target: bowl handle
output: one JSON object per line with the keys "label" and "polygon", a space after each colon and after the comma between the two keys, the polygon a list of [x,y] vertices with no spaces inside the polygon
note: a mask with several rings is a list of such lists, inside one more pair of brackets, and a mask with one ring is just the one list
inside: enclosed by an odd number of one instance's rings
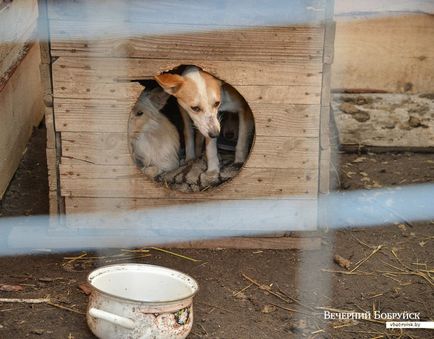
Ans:
{"label": "bowl handle", "polygon": [[116,315],[109,312],[105,311],[95,308],[90,308],[88,312],[90,316],[94,317],[95,318],[104,320],[116,325],[132,330],[136,327],[135,322],[131,319]]}

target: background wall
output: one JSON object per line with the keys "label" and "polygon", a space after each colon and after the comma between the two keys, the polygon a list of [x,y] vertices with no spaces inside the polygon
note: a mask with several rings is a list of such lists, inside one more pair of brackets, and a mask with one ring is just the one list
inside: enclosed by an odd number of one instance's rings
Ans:
{"label": "background wall", "polygon": [[335,0],[336,35],[335,46],[335,56],[332,75],[332,86],[334,90],[347,89],[359,89],[371,91],[404,92],[434,92],[434,0],[414,0],[406,1],[384,0],[365,0],[360,2],[344,0]]}

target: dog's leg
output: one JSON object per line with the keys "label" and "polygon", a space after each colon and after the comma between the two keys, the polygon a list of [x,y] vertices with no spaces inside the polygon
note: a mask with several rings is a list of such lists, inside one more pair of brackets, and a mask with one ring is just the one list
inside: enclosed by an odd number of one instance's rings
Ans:
{"label": "dog's leg", "polygon": [[197,157],[200,157],[202,155],[203,147],[205,139],[205,138],[199,131],[195,136],[195,153]]}
{"label": "dog's leg", "polygon": [[180,108],[181,114],[183,119],[184,127],[184,135],[185,143],[186,159],[184,160],[188,161],[192,160],[196,157],[195,153],[194,136],[194,132],[192,123],[190,117],[189,117],[187,112],[181,107]]}
{"label": "dog's leg", "polygon": [[250,136],[253,131],[253,123],[251,115],[248,110],[241,110],[239,113],[239,128],[237,144],[236,143],[235,159],[234,163],[241,164],[245,162],[248,152],[248,145]]}
{"label": "dog's leg", "polygon": [[207,165],[207,172],[211,173],[212,172],[218,173],[219,171],[219,161],[217,149],[217,138],[205,138],[206,147]]}
{"label": "dog's leg", "polygon": [[218,183],[219,177],[219,160],[217,150],[217,138],[205,138],[206,147],[207,165],[207,171],[200,175],[200,182],[203,187],[211,185]]}

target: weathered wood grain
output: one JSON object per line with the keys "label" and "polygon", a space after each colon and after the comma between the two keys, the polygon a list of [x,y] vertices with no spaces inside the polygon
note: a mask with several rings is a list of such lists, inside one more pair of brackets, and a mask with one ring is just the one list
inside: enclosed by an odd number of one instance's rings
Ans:
{"label": "weathered wood grain", "polygon": [[331,169],[331,148],[327,148],[329,149],[321,149],[320,151],[319,174],[319,193],[324,194],[326,194],[330,193],[331,189],[330,171]]}
{"label": "weathered wood grain", "polygon": [[339,19],[340,17],[347,18],[353,16],[363,16],[365,17],[369,15],[385,16],[390,15],[398,15],[404,13],[421,13],[434,14],[434,3],[430,0],[396,0],[392,1],[386,0],[366,0],[357,2],[344,0],[335,0],[335,16]]}
{"label": "weathered wood grain", "polygon": [[21,57],[26,45],[32,42],[31,39],[34,38],[38,14],[37,0],[22,0],[8,3],[5,7],[0,10],[0,30],[1,34],[0,47],[0,80],[4,75]]}
{"label": "weathered wood grain", "polygon": [[338,21],[336,28],[335,57],[333,69],[332,88],[337,89],[362,89],[366,92],[378,90],[389,92],[409,92],[413,93],[433,91],[434,75],[434,15],[411,15],[409,16],[397,16],[381,18],[345,21]]}
{"label": "weathered wood grain", "polygon": [[232,238],[225,238],[213,240],[195,241],[171,244],[170,248],[201,248],[205,249],[216,248],[224,248],[231,249],[229,248],[242,249],[269,249],[280,250],[289,249],[312,250],[319,250],[321,247],[321,237],[297,237],[299,238],[291,237],[234,237]]}
{"label": "weathered wood grain", "polygon": [[[315,229],[317,204],[317,199],[302,198],[273,199],[227,200],[202,201],[191,199],[145,199],[123,198],[75,198],[65,197],[68,213],[65,219],[67,226],[79,229],[90,228],[96,231],[103,230],[108,235],[113,232],[127,232],[134,229],[138,226],[142,234],[148,234],[153,238],[158,235],[161,241],[165,242],[178,241],[189,241],[194,239],[211,237],[237,235],[271,237],[277,233],[285,235],[295,231],[310,231]],[[307,236],[313,236],[310,232]]]}
{"label": "weathered wood grain", "polygon": [[183,64],[193,64],[198,66],[233,85],[304,85],[321,86],[322,70],[321,60],[312,60],[292,61],[289,57],[287,62],[276,63],[266,62],[230,61],[205,61],[201,59],[172,59],[168,60],[160,59],[94,58],[86,58],[60,57],[53,64],[53,78],[55,82],[71,81],[81,83],[84,87],[88,84],[111,83],[115,81],[131,81],[143,79],[152,79],[155,75]]}
{"label": "weathered wood grain", "polygon": [[297,196],[304,197],[315,197],[318,189],[317,170],[297,169],[272,169],[244,168],[233,180],[215,188],[211,192],[190,193],[186,194],[164,188],[146,179],[135,166],[118,166],[85,164],[87,165],[60,165],[62,196],[81,197],[110,197],[153,198],[206,199],[245,199],[262,198],[269,199],[274,197],[285,198]]}
{"label": "weathered wood grain", "polygon": [[51,148],[46,149],[47,164],[48,174],[49,196],[49,215],[58,215],[58,205],[57,182],[57,174],[58,168],[57,163],[56,150]]}
{"label": "weathered wood grain", "polygon": [[[69,99],[57,98],[55,102],[56,120],[56,127],[58,131],[65,132],[115,132],[124,133],[131,109],[134,102],[126,102],[113,100],[77,99]],[[256,135],[281,136],[294,136],[317,137],[319,133],[319,115],[318,117],[319,106],[314,105],[272,104],[259,102],[249,104],[255,113]]]}
{"label": "weathered wood grain", "polygon": [[[316,229],[317,219],[315,213],[306,213],[306,211],[316,211],[318,203],[316,199],[285,199],[275,200],[269,199],[263,200],[259,198],[252,201],[233,200],[215,201],[209,203],[195,199],[176,199],[98,198],[66,197],[65,202],[67,215],[66,220],[68,226],[80,228],[113,228],[117,229],[130,227],[126,223],[123,225],[107,215],[117,215],[125,213],[133,219],[137,219],[141,212],[149,212],[163,215],[168,213],[165,207],[169,207],[171,214],[179,207],[184,210],[188,209],[194,213],[200,213],[200,208],[217,211],[213,216],[218,218],[219,213],[233,216],[232,220],[237,217],[245,215],[244,225],[236,225],[252,232],[262,234],[276,231],[275,227],[278,226],[281,232],[285,224],[292,224],[291,229],[305,230],[312,230]],[[210,226],[199,222],[195,228],[206,231]],[[257,209],[266,209],[275,213],[262,213]],[[252,216],[252,209],[258,211],[258,215]],[[219,230],[229,226],[223,222]],[[251,215],[254,220],[248,220],[247,215]],[[139,214],[129,214],[135,211]],[[232,225],[231,230],[237,230]],[[282,220],[282,213],[286,214]],[[169,225],[173,229],[176,225]],[[276,223],[276,218],[281,221]],[[171,218],[167,218],[168,223]]]}
{"label": "weathered wood grain", "polygon": [[[31,229],[24,227],[14,227],[9,238],[10,246],[14,248],[30,248],[34,245],[33,238],[39,238],[49,248],[55,249],[58,248],[64,251],[68,249],[76,250],[85,246],[102,249],[135,246],[139,247],[152,245],[162,247],[166,246],[171,248],[178,246],[174,243],[180,240],[173,236],[166,236],[163,241],[162,237],[154,233],[142,235],[142,239],[130,234],[124,234],[120,238],[115,228],[111,234],[105,234],[102,242],[100,234],[88,235],[75,231],[76,226],[72,225],[73,229],[70,234],[64,230],[57,233],[53,230],[47,235],[44,228],[38,227]],[[219,241],[215,240],[210,243],[206,242],[201,242],[196,244],[184,243],[178,247],[193,247],[211,248],[212,246],[223,247],[225,243],[230,247],[238,248],[239,246],[245,249],[287,249],[318,250],[321,245],[321,237],[315,237],[293,238],[288,237],[280,238],[230,238],[222,239]],[[158,243],[155,241],[162,241],[162,243]]]}
{"label": "weathered wood grain", "polygon": [[[121,165],[130,165],[133,163],[128,147],[128,138],[126,133],[88,133],[62,132],[62,163],[74,163],[79,164],[85,162],[94,164]],[[245,167],[271,168],[306,168],[313,169],[318,167],[318,138],[286,137],[262,136],[257,136],[249,158]]]}
{"label": "weathered wood grain", "polygon": [[[235,86],[240,93],[246,99],[249,104],[254,103],[286,104],[313,105],[319,105],[321,96],[321,86],[297,86],[283,85],[285,86],[276,85],[262,86],[252,85],[250,86]],[[82,84],[69,81],[60,82],[56,81],[54,88],[54,94],[56,98],[97,99],[114,99],[122,101],[134,102],[144,88],[137,83],[123,83],[101,84],[97,83],[92,85],[92,81]]]}
{"label": "weathered wood grain", "polygon": [[157,22],[166,24],[175,23],[205,25],[262,26],[267,25],[272,26],[294,24],[306,24],[314,22],[319,22],[324,19],[326,0],[291,0],[285,1],[273,0],[262,3],[258,2],[253,3],[249,0],[240,0],[236,2],[227,0],[213,1],[206,1],[186,0],[181,2],[175,1],[130,0],[126,1],[108,0],[83,0],[69,1],[49,0],[49,15],[51,19],[66,20],[87,20],[112,22],[132,22],[153,23]]}
{"label": "weathered wood grain", "polygon": [[40,61],[39,50],[39,46],[34,44],[0,92],[0,198],[1,198],[20,161],[28,140],[31,134],[33,126],[38,125],[43,115],[39,70],[38,66]]}
{"label": "weathered wood grain", "polygon": [[[259,28],[236,29],[232,27],[218,26],[212,29],[208,26],[192,25],[141,24],[140,27],[131,27],[131,23],[126,22],[110,24],[110,30],[105,23],[86,22],[50,21],[52,55],[57,56],[90,57],[121,57],[154,59],[196,59],[212,61],[247,61],[286,62],[290,58],[297,60],[310,60],[322,58],[324,26],[259,27]],[[89,32],[98,32],[101,36],[97,39],[89,36]]]}
{"label": "weathered wood grain", "polygon": [[[161,211],[165,213],[161,208],[172,206],[172,210],[180,206],[193,210],[203,207],[203,203],[196,199],[148,199],[126,198],[96,198],[66,197],[65,201],[68,225],[83,228],[89,227],[96,228],[122,227],[117,221],[111,226],[105,216],[109,213],[116,215],[132,211],[143,212],[151,211],[157,213]],[[308,230],[315,229],[317,219],[314,212],[317,208],[317,203],[316,199],[294,199],[285,200],[265,200],[257,199],[257,206],[270,210],[284,208],[287,222],[291,222],[299,227],[300,230]],[[246,204],[239,200],[226,200],[222,202],[212,201],[213,211],[219,211],[224,207],[226,210],[225,214],[238,215],[241,213],[246,213]],[[260,229],[264,231],[270,230],[270,219],[263,222]],[[263,215],[264,218],[277,218],[277,215],[269,216]],[[312,213],[301,213],[301,211],[312,211]],[[105,222],[98,223],[100,219],[105,219]],[[247,205],[255,204],[255,202],[251,201]],[[206,225],[201,226],[206,230]],[[231,207],[228,211],[229,204]]]}
{"label": "weathered wood grain", "polygon": [[54,96],[60,98],[66,98],[134,100],[143,88],[139,85],[127,81],[133,80],[151,78],[160,71],[167,70],[184,63],[190,64],[197,64],[213,74],[235,86],[248,101],[260,101],[272,103],[318,104],[320,99],[322,64],[314,62],[301,65],[283,64],[270,64],[258,62],[253,64],[246,62],[208,62],[189,60],[169,61],[165,60],[121,59],[67,58],[60,58],[53,64]]}

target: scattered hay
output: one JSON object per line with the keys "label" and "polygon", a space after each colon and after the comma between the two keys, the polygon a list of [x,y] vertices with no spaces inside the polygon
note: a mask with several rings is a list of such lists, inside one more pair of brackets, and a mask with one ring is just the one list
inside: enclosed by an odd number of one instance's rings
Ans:
{"label": "scattered hay", "polygon": [[239,166],[233,164],[234,156],[233,154],[225,154],[222,156],[220,173],[210,173],[206,172],[207,166],[205,156],[186,163],[173,171],[165,172],[154,178],[155,181],[171,189],[180,191],[185,193],[205,191],[213,187],[218,186],[234,177],[239,172],[240,168]]}

